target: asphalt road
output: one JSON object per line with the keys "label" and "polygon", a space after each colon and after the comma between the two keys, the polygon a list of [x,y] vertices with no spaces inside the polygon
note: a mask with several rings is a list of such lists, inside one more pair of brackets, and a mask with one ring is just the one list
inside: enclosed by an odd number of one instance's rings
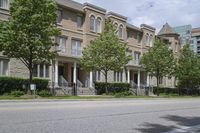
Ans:
{"label": "asphalt road", "polygon": [[134,99],[132,100],[126,100],[82,101],[56,101],[46,102],[42,101],[24,102],[0,102],[0,133],[163,133],[200,133],[200,99],[193,99],[165,100],[161,99],[153,100],[142,100]]}

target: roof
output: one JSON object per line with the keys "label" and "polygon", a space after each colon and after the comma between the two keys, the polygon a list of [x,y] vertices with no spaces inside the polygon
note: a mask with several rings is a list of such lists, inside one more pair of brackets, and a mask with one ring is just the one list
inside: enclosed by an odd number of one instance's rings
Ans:
{"label": "roof", "polygon": [[64,6],[72,9],[75,10],[82,12],[84,12],[83,9],[83,5],[80,3],[70,0],[56,0],[56,3],[62,6]]}
{"label": "roof", "polygon": [[121,18],[125,20],[127,20],[127,17],[124,16],[120,14],[112,12],[108,12],[107,15],[108,16],[115,16]]}
{"label": "roof", "polygon": [[127,28],[133,29],[141,32],[143,31],[139,28],[129,23],[127,23]]}
{"label": "roof", "polygon": [[86,6],[91,7],[98,10],[106,13],[106,9],[102,8],[92,4],[86,2],[86,3],[83,4],[85,8]]}
{"label": "roof", "polygon": [[140,25],[142,29],[144,27],[151,29],[151,30],[155,30],[157,29],[153,27],[146,24],[142,24]]}
{"label": "roof", "polygon": [[164,24],[162,28],[158,33],[158,35],[165,35],[174,34],[178,35],[178,33],[176,33],[174,29],[167,23],[165,25]]}

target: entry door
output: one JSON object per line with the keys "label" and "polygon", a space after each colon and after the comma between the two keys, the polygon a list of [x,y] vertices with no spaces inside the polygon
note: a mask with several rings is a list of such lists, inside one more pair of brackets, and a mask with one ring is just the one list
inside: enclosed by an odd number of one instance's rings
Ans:
{"label": "entry door", "polygon": [[134,81],[137,85],[138,81],[138,75],[136,74],[134,74]]}
{"label": "entry door", "polygon": [[58,68],[59,73],[59,77],[62,76],[64,77],[64,66],[59,66],[59,70]]}

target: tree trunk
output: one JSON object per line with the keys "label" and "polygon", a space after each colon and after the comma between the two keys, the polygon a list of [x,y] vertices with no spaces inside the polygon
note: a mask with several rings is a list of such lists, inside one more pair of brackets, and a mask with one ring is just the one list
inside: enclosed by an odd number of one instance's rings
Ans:
{"label": "tree trunk", "polygon": [[107,70],[105,73],[105,82],[106,88],[105,88],[107,96],[108,94],[108,89],[107,76]]}
{"label": "tree trunk", "polygon": [[160,78],[159,74],[159,70],[157,70],[157,77],[156,75],[157,81],[157,96],[159,96],[159,82]]}

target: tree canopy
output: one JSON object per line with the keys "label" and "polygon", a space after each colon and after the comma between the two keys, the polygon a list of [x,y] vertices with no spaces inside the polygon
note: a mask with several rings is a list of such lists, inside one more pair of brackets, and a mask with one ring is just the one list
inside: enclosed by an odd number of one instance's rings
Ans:
{"label": "tree canopy", "polygon": [[132,58],[126,54],[127,48],[126,43],[122,42],[118,37],[116,34],[116,29],[115,29],[112,21],[107,21],[106,20],[104,29],[100,36],[91,42],[92,43],[85,48],[84,49],[83,54],[83,58],[80,60],[82,68],[88,71],[100,71],[104,74],[106,83],[107,83],[107,77],[108,71],[118,71],[122,70],[123,66],[129,62]]}
{"label": "tree canopy", "polygon": [[176,77],[178,78],[179,82],[179,87],[183,88],[192,89],[193,89],[199,86],[200,78],[200,60],[196,53],[189,48],[189,46],[185,45],[181,51],[181,53],[180,58],[176,67]]}
{"label": "tree canopy", "polygon": [[14,0],[10,5],[10,13],[9,20],[5,22],[1,22],[0,26],[0,50],[3,51],[3,54],[11,58],[16,58],[22,61],[29,70],[30,74],[30,84],[32,80],[33,63],[49,62],[55,56],[55,52],[51,51],[52,41],[52,37],[59,35],[60,31],[57,29],[55,24],[57,15],[56,14],[57,6],[54,0]]}
{"label": "tree canopy", "polygon": [[[145,70],[152,76],[156,77],[157,81],[157,88],[159,88],[159,82],[160,78],[161,78],[165,76],[171,76],[173,74],[175,66],[175,61],[174,56],[172,50],[171,50],[160,40],[156,40],[153,47],[149,49],[149,51],[142,56],[141,63]],[[157,95],[159,95],[159,89],[157,89]]]}

